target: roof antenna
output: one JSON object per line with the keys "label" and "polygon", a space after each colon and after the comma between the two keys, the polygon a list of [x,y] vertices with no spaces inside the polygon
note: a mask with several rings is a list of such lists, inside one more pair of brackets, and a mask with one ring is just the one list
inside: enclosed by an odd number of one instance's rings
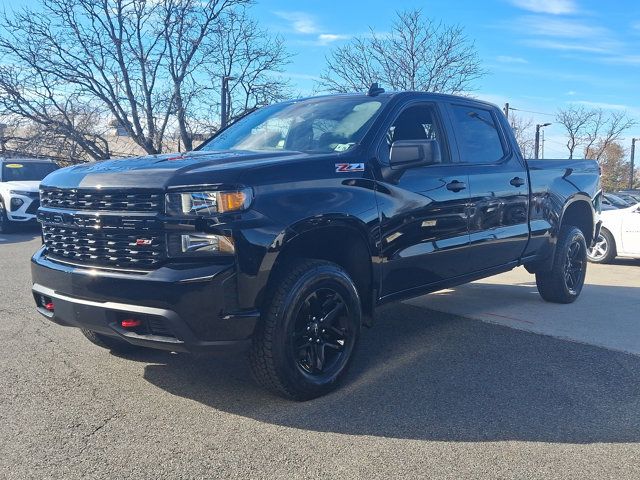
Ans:
{"label": "roof antenna", "polygon": [[377,96],[380,94],[385,92],[384,88],[379,87],[378,82],[373,82],[375,83],[372,83],[368,91],[367,95],[373,97]]}

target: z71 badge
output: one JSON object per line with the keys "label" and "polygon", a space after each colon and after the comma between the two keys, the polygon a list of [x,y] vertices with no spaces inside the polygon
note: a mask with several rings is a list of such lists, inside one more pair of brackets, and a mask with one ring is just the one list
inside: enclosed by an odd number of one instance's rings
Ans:
{"label": "z71 badge", "polygon": [[365,170],[364,163],[335,163],[336,172],[341,173],[345,173],[363,171]]}

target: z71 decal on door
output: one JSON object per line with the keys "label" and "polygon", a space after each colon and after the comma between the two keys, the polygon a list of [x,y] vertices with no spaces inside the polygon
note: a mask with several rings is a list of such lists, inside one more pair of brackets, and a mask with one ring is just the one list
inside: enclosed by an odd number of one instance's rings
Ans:
{"label": "z71 decal on door", "polygon": [[346,173],[360,171],[365,171],[364,163],[335,163],[336,172],[341,173]]}

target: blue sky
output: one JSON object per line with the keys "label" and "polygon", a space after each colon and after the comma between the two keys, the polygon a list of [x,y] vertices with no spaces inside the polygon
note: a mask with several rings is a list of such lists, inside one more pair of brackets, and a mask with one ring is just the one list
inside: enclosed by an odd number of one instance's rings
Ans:
{"label": "blue sky", "polygon": [[[572,103],[627,111],[640,122],[640,0],[393,0],[258,0],[252,11],[263,27],[284,37],[291,53],[296,54],[286,70],[298,92],[311,94],[315,79],[323,69],[325,56],[335,46],[355,35],[366,34],[371,26],[379,32],[387,32],[395,10],[419,7],[428,16],[448,24],[461,24],[469,38],[474,40],[482,62],[489,74],[476,82],[474,95],[502,106],[507,100],[514,108],[548,114],[519,113],[537,123],[551,122],[555,111]],[[566,157],[562,128],[553,124],[546,131],[545,153],[547,157]],[[27,0],[0,0],[0,7],[13,8],[31,3]],[[628,133],[623,143],[628,148],[631,136],[640,137],[640,125]]]}
{"label": "blue sky", "polygon": [[[291,52],[297,54],[288,69],[293,81],[303,93],[310,93],[315,78],[322,70],[325,56],[332,48],[354,35],[367,33],[370,26],[382,33],[388,29],[395,10],[419,7],[430,17],[451,24],[461,24],[475,43],[488,75],[477,82],[475,96],[502,105],[508,100],[514,108],[550,114],[572,102],[589,106],[626,110],[640,121],[640,1],[630,0],[411,0],[261,0],[255,7],[255,15],[271,32],[278,32],[284,36]],[[545,151],[547,157],[566,156],[561,127],[553,125],[547,128]],[[522,116],[531,117],[537,123],[553,122],[553,116],[519,112]],[[623,142],[628,147],[631,135],[640,138],[640,127],[635,127]]]}

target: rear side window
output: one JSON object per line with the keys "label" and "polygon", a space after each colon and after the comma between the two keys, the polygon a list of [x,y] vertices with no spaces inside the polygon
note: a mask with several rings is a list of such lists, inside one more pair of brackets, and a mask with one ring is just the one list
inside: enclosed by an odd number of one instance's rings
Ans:
{"label": "rear side window", "polygon": [[462,163],[495,163],[504,157],[505,153],[494,117],[489,110],[467,106],[452,105],[454,127]]}

